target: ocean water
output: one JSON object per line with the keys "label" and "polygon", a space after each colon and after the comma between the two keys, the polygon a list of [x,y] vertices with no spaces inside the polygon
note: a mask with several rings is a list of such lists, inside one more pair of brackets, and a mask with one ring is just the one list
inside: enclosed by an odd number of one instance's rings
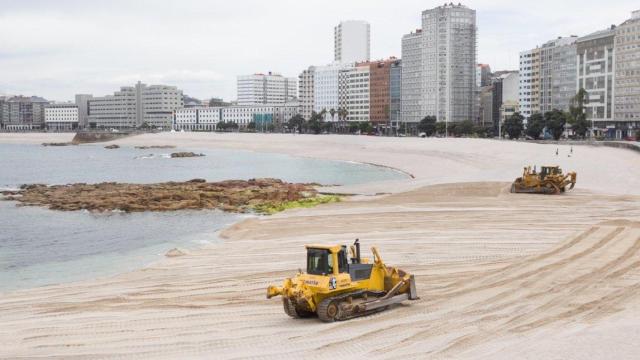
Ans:
{"label": "ocean water", "polygon": [[[231,214],[213,210],[185,211],[166,213],[91,213],[86,211],[60,212],[37,207],[20,207],[14,202],[0,201],[0,293],[11,290],[100,277],[140,268],[159,259],[170,249],[176,247],[191,249],[220,241],[216,234],[223,228],[249,215]],[[291,156],[243,151],[188,148],[139,150],[131,147],[109,150],[98,144],[62,147],[43,147],[39,145],[0,144],[0,189],[14,189],[22,184],[39,183],[47,184],[88,183],[108,181],[146,183],[204,178],[210,181],[272,177],[292,182],[312,182],[329,185],[345,185],[405,178],[404,174],[393,170],[364,164],[301,158]],[[179,159],[170,159],[168,154],[175,151],[191,151],[205,153],[206,157]]]}

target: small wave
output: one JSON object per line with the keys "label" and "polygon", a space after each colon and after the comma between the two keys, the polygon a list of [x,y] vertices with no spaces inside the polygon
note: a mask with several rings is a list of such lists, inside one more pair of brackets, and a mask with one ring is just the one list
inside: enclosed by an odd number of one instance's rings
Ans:
{"label": "small wave", "polygon": [[155,155],[153,154],[149,154],[147,155],[143,155],[134,157],[134,159],[151,159],[155,158]]}

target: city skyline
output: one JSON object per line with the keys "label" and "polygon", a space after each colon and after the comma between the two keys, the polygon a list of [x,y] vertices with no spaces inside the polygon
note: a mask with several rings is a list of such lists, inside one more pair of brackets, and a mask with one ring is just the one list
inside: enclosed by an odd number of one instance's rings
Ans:
{"label": "city skyline", "polygon": [[[401,38],[408,30],[420,28],[420,13],[426,9],[442,5],[440,1],[405,1],[401,7],[383,2],[293,2],[285,1],[267,5],[256,1],[241,5],[188,1],[177,4],[161,4],[150,9],[144,1],[130,6],[119,0],[100,5],[68,0],[51,4],[44,1],[0,2],[0,40],[5,46],[0,52],[0,94],[39,95],[51,100],[72,100],[76,93],[108,94],[121,85],[141,81],[148,84],[164,84],[178,86],[188,95],[200,98],[219,97],[235,99],[237,75],[271,71],[294,77],[310,65],[325,65],[333,60],[333,28],[341,21],[355,19],[371,23],[371,58],[375,60],[400,55]],[[533,10],[507,1],[466,1],[462,4],[477,11],[478,33],[478,63],[488,63],[493,70],[518,69],[519,52],[558,36],[586,35],[595,29],[621,23],[637,5],[631,1],[622,1],[607,5],[606,15],[602,15],[601,4],[594,1],[586,2],[571,1],[559,3],[543,0]]]}

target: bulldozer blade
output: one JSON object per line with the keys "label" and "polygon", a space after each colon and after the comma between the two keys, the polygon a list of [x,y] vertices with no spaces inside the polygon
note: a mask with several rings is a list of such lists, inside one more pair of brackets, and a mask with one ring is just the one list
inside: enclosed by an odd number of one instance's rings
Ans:
{"label": "bulldozer blade", "polygon": [[417,294],[416,284],[415,283],[415,279],[414,275],[410,275],[409,285],[409,300],[418,300],[419,298]]}
{"label": "bulldozer blade", "polygon": [[404,293],[388,298],[383,298],[366,303],[359,305],[359,312],[365,312],[377,309],[388,306],[393,304],[400,303],[404,301],[409,300],[409,293]]}

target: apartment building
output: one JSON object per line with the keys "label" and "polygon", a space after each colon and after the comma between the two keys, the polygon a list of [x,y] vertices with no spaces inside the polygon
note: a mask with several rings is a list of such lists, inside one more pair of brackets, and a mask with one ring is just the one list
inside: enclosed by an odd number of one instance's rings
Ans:
{"label": "apartment building", "polygon": [[[346,86],[348,79],[348,74],[355,66],[354,64],[334,63],[329,65],[315,67],[314,77],[313,92],[314,99],[313,104],[313,111],[318,113],[324,110],[326,111],[324,118],[325,121],[336,121],[340,119],[335,114],[341,108],[346,108],[347,104],[346,91]],[[331,109],[335,109],[333,118],[330,114]]]}
{"label": "apartment building", "polygon": [[527,120],[533,113],[540,112],[540,69],[541,61],[540,57],[541,53],[539,48],[529,50],[520,53],[518,100],[520,112]]}
{"label": "apartment building", "polygon": [[518,93],[519,111],[527,120],[533,113],[543,113],[555,109],[568,111],[576,92],[577,76],[578,72],[576,60],[578,36],[569,37],[559,37],[533,49],[521,52],[519,68],[520,72]]}
{"label": "apartment building", "polygon": [[487,64],[477,64],[476,71],[476,85],[478,88],[488,86],[491,84],[491,67]]}
{"label": "apartment building", "polygon": [[182,91],[175,86],[157,85],[148,85],[138,82],[135,86],[123,87],[112,95],[101,97],[88,98],[88,118],[89,126],[93,128],[134,128],[146,125],[167,129],[171,127],[174,111],[184,107]]}
{"label": "apartment building", "polygon": [[556,109],[564,111],[568,111],[572,100],[576,95],[575,87],[577,76],[576,56],[577,50],[576,42],[578,38],[577,36],[572,36],[568,37],[561,37],[543,44],[540,49],[540,112],[542,113]]}
{"label": "apartment building", "polygon": [[[401,62],[397,59],[393,57],[385,60],[376,61],[360,64],[369,66],[370,80],[369,86],[370,96],[370,121],[375,124],[388,124],[391,116],[391,70],[393,66],[397,67]],[[400,74],[401,68],[398,68],[400,71],[396,71],[396,76]],[[399,87],[400,83],[396,82],[395,86]]]}
{"label": "apartment building", "polygon": [[613,130],[614,124],[610,124],[608,127],[609,136],[614,136],[617,138],[623,138],[631,135],[636,129],[640,129],[640,10],[632,12],[632,17],[616,28],[615,33],[615,40],[614,51],[615,55],[614,78],[614,111],[616,123]]}
{"label": "apartment building", "polygon": [[50,103],[41,97],[33,96],[29,97],[25,96],[15,96],[11,97],[6,97],[0,101],[0,105],[2,108],[1,113],[0,123],[5,131],[24,131],[44,129],[45,125],[44,117],[45,107]]}
{"label": "apartment building", "polygon": [[369,63],[358,64],[358,65],[343,72],[346,78],[346,86],[342,87],[344,101],[341,108],[346,108],[347,112],[347,121],[366,122],[370,121],[371,99],[370,95],[371,71]]}
{"label": "apartment building", "polygon": [[401,111],[402,89],[402,60],[398,59],[395,62],[391,63],[389,73],[390,78],[389,85],[389,95],[390,99],[389,100],[390,106],[389,117],[392,127],[398,126],[399,121],[401,121]]}
{"label": "apartment building", "polygon": [[239,76],[237,78],[237,97],[238,105],[271,104],[269,105],[283,104],[297,100],[297,79],[292,77],[285,77],[276,73],[269,72],[266,74],[258,74]]}
{"label": "apartment building", "polygon": [[614,110],[615,68],[614,40],[616,31],[614,26],[609,29],[599,31],[580,38],[576,41],[577,53],[577,81],[573,92],[577,93],[581,88],[588,92],[585,100],[585,114],[587,119],[593,122],[594,127],[604,128],[615,119]]}
{"label": "apartment building", "polygon": [[426,113],[426,107],[424,99],[425,89],[425,82],[423,78],[422,31],[423,30],[419,29],[414,32],[404,35],[402,40],[401,97],[401,107],[400,111],[402,121],[415,123],[420,121]]}
{"label": "apartment building", "polygon": [[347,21],[343,21],[334,28],[334,61],[340,63],[347,63],[364,62],[370,60],[370,24],[364,21],[351,20]]}
{"label": "apartment building", "polygon": [[406,88],[403,83],[402,102],[402,114],[407,116],[405,120],[415,122],[428,115],[435,116],[438,121],[451,122],[470,120],[474,117],[476,102],[476,11],[463,5],[450,3],[433,9],[425,10],[422,14],[422,30],[404,36],[402,41],[403,81],[409,82]]}
{"label": "apartment building", "polygon": [[53,103],[55,104],[50,104],[45,107],[44,120],[46,129],[52,131],[70,131],[78,129],[79,115],[78,106],[74,103]]}
{"label": "apartment building", "polygon": [[299,91],[298,93],[299,97],[300,109],[300,113],[304,119],[308,120],[311,116],[311,114],[314,109],[314,85],[315,67],[311,65],[309,68],[304,70],[298,77]]}

